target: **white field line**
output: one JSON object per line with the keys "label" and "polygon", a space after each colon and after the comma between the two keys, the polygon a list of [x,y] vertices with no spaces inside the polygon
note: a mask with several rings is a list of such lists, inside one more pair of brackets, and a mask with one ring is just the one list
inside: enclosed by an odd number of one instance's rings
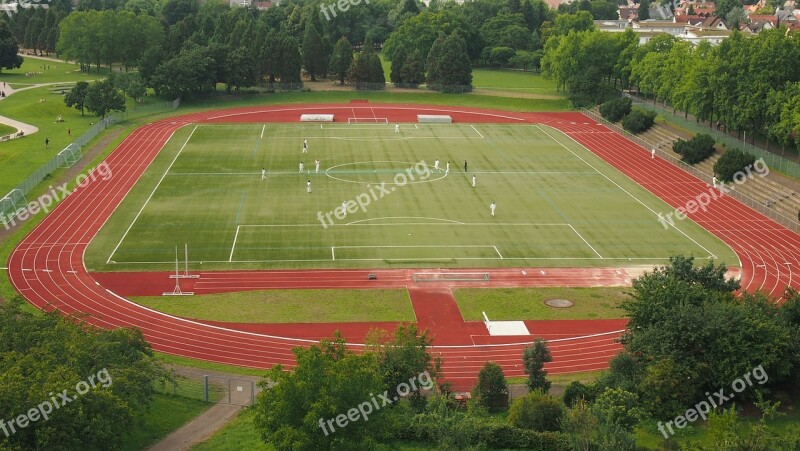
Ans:
{"label": "white field line", "polygon": [[122,237],[112,251],[108,258],[106,263],[109,264],[113,256],[120,246],[135,223],[157,190],[169,171],[188,143],[196,130],[199,127],[196,125],[181,147],[164,173],[140,209],[131,223],[126,230]]}
{"label": "white field line", "polygon": [[335,260],[335,249],[334,251],[335,247],[333,245],[331,248],[331,254],[332,260],[336,261]]}
{"label": "white field line", "polygon": [[232,262],[232,258],[234,253],[235,247],[240,229],[241,226],[236,225],[238,226],[237,227],[236,231],[231,250],[229,260],[227,261]]}
{"label": "white field line", "polygon": [[473,129],[480,137],[481,139],[485,139],[484,137],[477,129],[474,125],[470,125]]}
{"label": "white field line", "polygon": [[[607,257],[603,258],[595,257],[504,257],[503,260],[516,261],[602,261],[661,261],[665,262],[669,260],[669,256],[663,257]],[[274,259],[252,260],[238,260],[234,261],[222,260],[209,260],[199,261],[193,260],[189,263],[201,263],[199,264],[212,263],[284,263],[307,262],[331,262],[330,258],[322,259]],[[116,264],[145,265],[174,265],[174,261],[121,261]],[[450,257],[454,260],[500,260],[500,257]],[[342,261],[384,261],[384,258],[338,258]],[[448,257],[437,257],[432,260],[440,260]],[[413,258],[416,260],[423,260],[421,259]]]}
{"label": "white field line", "polygon": [[[551,135],[537,124],[536,127],[540,129],[545,134],[575,156],[597,172],[633,199],[650,211],[656,216],[658,216],[657,212],[636,197],[631,193],[610,178],[604,174],[583,158],[570,149]],[[712,258],[717,259],[717,256],[703,246],[691,237],[677,227],[673,226],[679,232],[699,247],[709,254]],[[565,133],[564,135],[580,146],[582,145]]]}
{"label": "white field line", "polygon": [[577,236],[587,244],[598,257],[603,258],[601,254],[580,234],[570,223],[569,226]]}
{"label": "white field line", "polygon": [[497,248],[496,246],[492,246],[497,253],[500,258],[500,259],[504,259],[504,258]]}
{"label": "white field line", "polygon": [[265,125],[263,125],[262,128],[260,136],[260,139],[263,139],[265,130]]}

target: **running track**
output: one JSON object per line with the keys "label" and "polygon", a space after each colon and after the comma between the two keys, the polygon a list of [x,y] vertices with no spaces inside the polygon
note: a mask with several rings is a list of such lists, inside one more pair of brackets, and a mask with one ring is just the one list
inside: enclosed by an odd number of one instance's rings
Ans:
{"label": "running track", "polygon": [[[394,122],[416,122],[416,114],[450,114],[456,122],[529,123],[545,124],[562,131],[676,208],[707,190],[707,185],[660,159],[651,160],[649,152],[578,113],[520,113],[452,107],[352,103],[325,105],[292,105],[204,112],[163,120],[143,126],[131,133],[106,160],[114,175],[108,181],[98,179],[72,193],[26,237],[8,258],[9,276],[18,292],[40,309],[59,308],[63,313],[79,315],[87,322],[105,328],[138,326],[156,351],[247,367],[266,368],[279,363],[290,368],[295,364],[291,348],[328,335],[332,327],[343,330],[346,336],[363,336],[364,324],[310,325],[240,325],[190,321],[155,312],[132,303],[106,287],[125,293],[130,287],[165,284],[166,274],[134,275],[128,282],[113,275],[89,274],[82,261],[86,247],[177,128],[199,122],[297,122],[301,113],[335,113],[339,122],[349,117],[385,117]],[[412,286],[405,271],[389,271],[379,274],[380,284],[408,286],[420,327],[428,327],[436,338],[433,351],[444,358],[444,375],[458,389],[469,389],[481,365],[490,359],[501,364],[508,376],[522,376],[521,351],[530,337],[489,337],[481,322],[464,322],[454,305],[449,286],[442,284]],[[800,262],[800,237],[727,196],[690,217],[729,244],[741,259],[743,288],[779,296],[787,286],[800,287],[800,281],[793,271]],[[616,341],[625,321],[525,322],[535,335],[547,338],[555,360],[547,367],[553,374],[602,369],[620,348]],[[328,286],[332,279],[364,289],[366,271],[338,272],[230,271],[203,274],[202,282],[210,292],[234,290],[246,277],[248,286]],[[530,276],[511,276],[495,278],[504,286],[546,284],[557,278],[567,286],[620,284],[628,277],[624,270],[543,269],[551,276],[536,278],[537,268],[525,268]]]}

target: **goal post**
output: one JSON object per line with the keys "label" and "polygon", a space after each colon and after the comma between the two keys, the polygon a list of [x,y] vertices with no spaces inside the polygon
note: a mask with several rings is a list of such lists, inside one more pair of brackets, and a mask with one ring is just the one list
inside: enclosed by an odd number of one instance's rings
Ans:
{"label": "goal post", "polygon": [[59,166],[63,168],[68,168],[73,166],[82,157],[81,148],[76,143],[72,143],[58,153]]}
{"label": "goal post", "polygon": [[389,123],[388,118],[377,118],[374,117],[370,118],[348,118],[348,125],[361,124],[386,125],[390,124]]}
{"label": "goal post", "polygon": [[27,205],[27,201],[23,192],[19,189],[14,189],[1,199],[0,200],[0,223],[6,225],[12,221],[16,216],[18,211]]}
{"label": "goal post", "polygon": [[415,282],[429,282],[456,281],[479,282],[490,281],[490,274],[485,272],[447,272],[443,273],[439,272],[418,272],[412,274],[412,277]]}

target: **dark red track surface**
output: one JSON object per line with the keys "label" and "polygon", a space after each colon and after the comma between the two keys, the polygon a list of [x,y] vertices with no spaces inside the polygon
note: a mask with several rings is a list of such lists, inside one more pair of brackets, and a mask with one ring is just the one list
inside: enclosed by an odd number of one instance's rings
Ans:
{"label": "dark red track surface", "polygon": [[[139,326],[156,351],[223,363],[262,368],[281,363],[290,368],[294,363],[291,348],[331,334],[334,329],[342,330],[355,350],[370,324],[292,324],[248,325],[192,321],[152,311],[127,301],[123,296],[160,293],[175,286],[165,273],[89,274],[82,261],[86,247],[177,128],[195,122],[297,122],[301,113],[335,113],[338,121],[351,117],[385,117],[394,122],[416,122],[416,114],[450,114],[456,122],[502,122],[547,124],[565,133],[677,208],[707,189],[706,185],[660,159],[651,160],[648,152],[578,113],[519,113],[455,107],[358,103],[250,108],[198,113],[154,122],[136,130],[106,159],[114,176],[108,180],[98,179],[70,195],[21,242],[8,259],[9,275],[16,289],[35,306],[44,309],[57,308],[67,314],[85,314],[86,321],[104,328]],[[193,285],[197,293],[293,287],[408,287],[419,325],[430,329],[435,338],[434,351],[444,357],[444,375],[458,388],[469,388],[484,361],[499,362],[509,376],[522,376],[521,350],[532,337],[490,337],[482,322],[463,322],[446,283],[414,283],[407,271],[371,271],[231,271],[204,273]],[[691,217],[731,246],[741,259],[743,288],[778,295],[788,286],[800,286],[791,269],[800,262],[800,236],[726,197]],[[615,341],[625,324],[623,320],[595,321],[525,321],[533,334],[548,339],[555,360],[547,367],[553,374],[602,369],[620,348]],[[492,286],[533,286],[556,285],[587,286],[624,284],[628,274],[622,269],[525,269],[529,275],[523,276],[520,269],[492,270]],[[378,281],[366,281],[367,273],[378,273]],[[394,327],[390,322],[374,326]]]}

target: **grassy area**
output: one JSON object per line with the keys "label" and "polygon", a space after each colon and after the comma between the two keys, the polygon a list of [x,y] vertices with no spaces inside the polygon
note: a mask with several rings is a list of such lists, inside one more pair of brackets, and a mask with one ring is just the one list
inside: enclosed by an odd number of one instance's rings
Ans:
{"label": "grassy area", "polygon": [[159,352],[154,352],[156,358],[163,363],[196,368],[212,371],[233,374],[245,375],[263,377],[266,370],[229,365],[210,362],[173,355]]}
{"label": "grassy area", "polygon": [[477,89],[498,89],[535,94],[552,95],[564,95],[556,90],[556,84],[554,80],[546,79],[537,73],[513,70],[491,69],[481,69],[473,69],[473,86]]}
{"label": "grassy area", "polygon": [[78,64],[71,63],[57,62],[35,58],[27,55],[23,55],[23,63],[20,68],[10,70],[4,69],[0,75],[0,81],[11,84],[14,89],[20,89],[34,84],[53,83],[73,83],[79,81],[89,81],[106,77],[108,73],[108,68],[101,68],[99,75],[93,67],[91,74],[80,72]]}
{"label": "grassy area", "polygon": [[[455,290],[454,295],[465,320],[479,321],[483,319],[482,312],[486,312],[492,320],[538,320],[622,318],[624,313],[619,306],[627,297],[625,288],[577,288],[555,287],[553,288],[513,288],[503,289],[465,288]],[[575,304],[569,308],[555,308],[547,306],[544,302],[549,299],[567,299]]]}
{"label": "grassy area", "polygon": [[191,448],[194,451],[238,450],[261,451],[270,451],[275,449],[270,445],[266,445],[261,439],[260,435],[256,430],[253,424],[255,413],[253,409],[249,408],[241,411],[235,418],[209,438],[203,442]]}
{"label": "grassy area", "polygon": [[[176,132],[147,172],[90,245],[86,260],[91,271],[172,269],[175,244],[188,243],[193,267],[202,269],[259,268],[327,268],[419,266],[473,267],[535,265],[562,266],[603,266],[664,264],[670,255],[708,256],[698,242],[726,261],[737,261],[730,249],[699,226],[687,222],[683,228],[692,241],[674,228],[664,229],[651,212],[669,210],[666,204],[558,131],[537,127],[494,124],[405,127],[399,136],[391,126],[367,125],[360,126],[288,124],[189,125]],[[362,210],[353,202],[348,215],[336,218],[335,211],[343,201],[373,198]],[[440,169],[452,162],[450,172],[432,170],[434,158],[440,158]],[[412,184],[403,182],[406,168],[416,175]],[[300,154],[303,138],[309,139],[310,153]],[[498,202],[498,216],[489,215],[489,203]],[[313,166],[314,158],[322,160],[318,174]],[[472,174],[478,178],[478,188],[470,187]],[[307,163],[303,174],[298,174],[298,162]],[[469,173],[463,173],[463,160],[469,160]],[[261,167],[268,171],[267,180],[261,180]],[[313,193],[307,193],[307,181],[311,181]]]}
{"label": "grassy area", "polygon": [[0,124],[0,136],[3,136],[11,134],[16,132],[17,130],[16,128],[2,124]]}
{"label": "grassy area", "polygon": [[125,451],[135,451],[146,449],[209,408],[212,405],[204,402],[186,398],[161,394],[156,394],[149,411],[135,421],[132,432],[125,439],[121,449]]}
{"label": "grassy area", "polygon": [[196,319],[242,323],[367,322],[389,321],[410,322],[415,320],[414,313],[406,290],[396,289],[394,290],[282,290],[256,291],[194,296],[177,302],[173,299],[162,297],[136,297],[131,300],[153,309],[178,316]]}

